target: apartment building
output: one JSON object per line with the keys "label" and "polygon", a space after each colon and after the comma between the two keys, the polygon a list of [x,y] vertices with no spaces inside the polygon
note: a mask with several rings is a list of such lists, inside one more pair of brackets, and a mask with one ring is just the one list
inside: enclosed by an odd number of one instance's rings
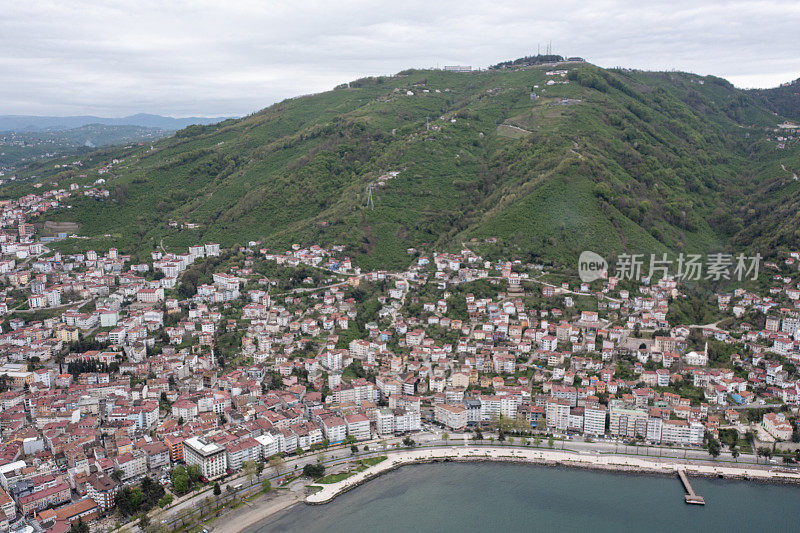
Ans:
{"label": "apartment building", "polygon": [[466,408],[462,405],[438,404],[435,410],[435,418],[437,422],[451,429],[460,430],[465,428],[467,424],[467,415]]}
{"label": "apartment building", "polygon": [[192,437],[183,441],[183,456],[184,460],[187,465],[196,465],[200,467],[202,476],[209,480],[212,480],[222,476],[226,473],[227,465],[227,456],[225,448],[213,443],[207,441],[200,437]]}

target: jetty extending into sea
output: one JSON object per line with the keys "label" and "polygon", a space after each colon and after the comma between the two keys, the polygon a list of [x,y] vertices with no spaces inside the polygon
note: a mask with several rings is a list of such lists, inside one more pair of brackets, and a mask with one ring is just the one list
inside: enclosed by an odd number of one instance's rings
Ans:
{"label": "jetty extending into sea", "polygon": [[581,453],[564,450],[546,450],[535,448],[504,446],[467,446],[452,446],[430,447],[383,452],[387,459],[336,483],[316,485],[320,489],[306,498],[307,504],[324,504],[332,501],[335,497],[379,476],[405,465],[444,461],[458,461],[475,462],[486,461],[513,462],[598,469],[602,470],[675,476],[677,474],[686,489],[685,502],[692,504],[705,504],[704,498],[694,492],[687,475],[781,483],[800,483],[800,471],[788,471],[754,465],[718,464],[699,464],[667,458],[649,457],[634,457],[621,455]]}
{"label": "jetty extending into sea", "polygon": [[678,474],[683,484],[686,491],[685,500],[687,504],[691,504],[704,505],[705,501],[703,497],[696,494],[686,474],[684,469],[679,469]]}

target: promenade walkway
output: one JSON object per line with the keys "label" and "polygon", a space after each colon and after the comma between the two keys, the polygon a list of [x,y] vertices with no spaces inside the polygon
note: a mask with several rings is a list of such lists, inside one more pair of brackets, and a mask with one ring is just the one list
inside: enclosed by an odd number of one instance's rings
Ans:
{"label": "promenade walkway", "polygon": [[553,464],[610,470],[647,472],[674,476],[682,471],[693,475],[778,482],[800,483],[800,472],[786,472],[744,465],[686,464],[667,458],[578,453],[562,450],[547,450],[506,447],[462,446],[450,447],[422,448],[389,453],[387,459],[365,470],[336,483],[319,485],[322,489],[306,498],[306,503],[313,504],[327,503],[337,496],[377,476],[406,464],[422,463],[439,460],[470,461],[503,461],[526,462],[534,464]]}

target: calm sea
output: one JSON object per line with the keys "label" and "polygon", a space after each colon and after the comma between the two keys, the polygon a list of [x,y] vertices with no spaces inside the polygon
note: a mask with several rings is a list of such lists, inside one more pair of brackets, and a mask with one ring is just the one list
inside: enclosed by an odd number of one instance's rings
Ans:
{"label": "calm sea", "polygon": [[699,531],[800,531],[800,487],[711,479],[691,478],[695,491],[706,498],[706,506],[691,506],[684,503],[684,490],[678,478],[610,473],[585,470],[527,465],[488,463],[437,463],[403,467],[357,488],[322,506],[298,505],[246,530],[247,533],[286,532],[323,533],[406,533],[424,531],[446,532],[587,531],[597,532],[644,531],[652,532]]}

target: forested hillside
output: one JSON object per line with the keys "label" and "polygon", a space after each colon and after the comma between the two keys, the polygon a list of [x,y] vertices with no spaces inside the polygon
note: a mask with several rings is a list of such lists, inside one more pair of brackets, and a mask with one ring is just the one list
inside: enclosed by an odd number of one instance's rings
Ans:
{"label": "forested hillside", "polygon": [[[94,182],[98,169],[117,159],[106,174],[109,199],[77,198],[71,208],[48,213],[47,220],[76,222],[88,240],[65,241],[66,245],[103,249],[112,245],[145,253],[163,241],[167,248],[205,241],[233,244],[259,240],[269,247],[281,248],[295,242],[344,243],[359,262],[368,267],[393,267],[408,262],[408,247],[446,249],[474,239],[488,256],[503,253],[526,259],[572,264],[581,250],[592,249],[608,256],[623,251],[699,251],[746,248],[752,245],[795,246],[800,186],[791,173],[800,170],[796,140],[779,145],[774,128],[787,117],[776,116],[767,96],[737,89],[723,79],[687,74],[605,70],[583,62],[465,73],[411,70],[389,77],[361,79],[325,93],[286,100],[245,118],[206,126],[192,126],[151,146],[96,152],[83,158],[81,166],[64,170],[42,165],[28,169],[27,175],[61,187]],[[17,184],[0,191],[7,195],[25,194],[30,187]],[[366,205],[368,184],[372,186],[374,210]]]}
{"label": "forested hillside", "polygon": [[760,89],[749,91],[758,98],[759,98],[763,105],[777,114],[791,119],[795,121],[800,121],[800,79],[796,79],[789,83],[783,84],[781,86],[769,89]]}

